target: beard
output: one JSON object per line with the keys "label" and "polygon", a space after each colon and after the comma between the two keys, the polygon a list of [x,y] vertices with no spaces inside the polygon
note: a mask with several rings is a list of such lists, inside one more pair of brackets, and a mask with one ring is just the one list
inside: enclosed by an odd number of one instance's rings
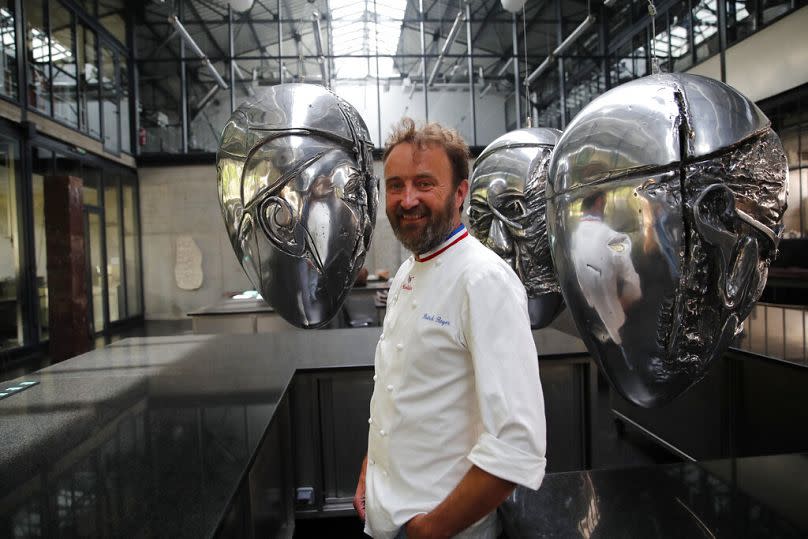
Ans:
{"label": "beard", "polygon": [[[453,215],[454,211],[454,197],[449,195],[442,211],[434,212],[423,203],[413,208],[406,210],[397,205],[394,209],[387,209],[387,215],[396,238],[409,250],[416,254],[427,252],[436,247],[446,239],[454,227]],[[405,217],[426,217],[426,223],[416,223],[408,222]]]}

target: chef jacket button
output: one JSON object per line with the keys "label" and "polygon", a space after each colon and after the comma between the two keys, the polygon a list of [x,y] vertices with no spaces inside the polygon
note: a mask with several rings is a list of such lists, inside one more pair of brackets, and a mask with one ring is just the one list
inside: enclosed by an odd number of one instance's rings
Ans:
{"label": "chef jacket button", "polygon": [[402,343],[398,343],[396,346],[396,349],[400,351],[403,350],[404,347]]}
{"label": "chef jacket button", "polygon": [[368,464],[371,465],[375,465],[375,460],[371,458],[369,459],[368,460]]}
{"label": "chef jacket button", "polygon": [[368,418],[368,423],[371,424],[373,423],[373,419],[372,418]]}
{"label": "chef jacket button", "polygon": [[387,391],[393,391],[394,387],[393,385],[387,385],[386,387]]}
{"label": "chef jacket button", "polygon": [[388,472],[385,470],[382,471],[384,477],[388,477]]}
{"label": "chef jacket button", "polygon": [[413,300],[411,304],[411,306],[413,309],[417,307],[417,301]]}
{"label": "chef jacket button", "polygon": [[439,259],[437,260],[436,261],[436,266],[440,266],[442,263],[443,262]]}
{"label": "chef jacket button", "polygon": [[379,375],[375,374],[373,376],[373,381],[377,381],[378,380],[378,376]]}
{"label": "chef jacket button", "polygon": [[385,430],[381,429],[379,432],[380,436],[386,436],[386,434],[387,434]]}

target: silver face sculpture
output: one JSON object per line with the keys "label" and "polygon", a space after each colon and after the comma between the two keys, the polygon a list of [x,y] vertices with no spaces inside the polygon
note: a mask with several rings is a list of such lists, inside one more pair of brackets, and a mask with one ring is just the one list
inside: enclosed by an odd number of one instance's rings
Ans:
{"label": "silver face sculpture", "polygon": [[583,340],[616,390],[630,401],[645,407],[660,405],[676,397],[704,375],[709,365],[727,349],[765,286],[769,263],[776,254],[786,197],[787,165],[783,149],[767,118],[751,101],[724,83],[695,75],[657,74],[626,83],[597,98],[579,113],[561,137],[551,160],[547,196],[548,229],[553,258],[563,293]]}
{"label": "silver face sculpture", "polygon": [[303,329],[323,326],[338,312],[362,265],[370,242],[377,210],[378,181],[372,174],[372,146],[367,128],[353,107],[324,87],[305,84],[283,84],[269,88],[255,101],[243,104],[235,111],[224,128],[217,156],[218,187],[221,206],[228,234],[239,261],[252,283],[270,305],[288,322]]}
{"label": "silver face sculpture", "polygon": [[563,308],[563,300],[552,264],[547,237],[545,213],[545,188],[550,157],[561,131],[545,128],[524,128],[507,133],[489,144],[475,162],[470,180],[470,204],[468,213],[471,233],[510,264],[524,284],[528,295],[531,324],[534,329],[547,326]]}

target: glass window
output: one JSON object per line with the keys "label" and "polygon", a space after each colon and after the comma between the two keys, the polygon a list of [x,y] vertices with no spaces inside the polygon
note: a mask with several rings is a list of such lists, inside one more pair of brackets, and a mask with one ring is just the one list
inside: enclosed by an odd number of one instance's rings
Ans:
{"label": "glass window", "polygon": [[130,131],[131,127],[130,120],[129,97],[129,80],[128,67],[125,59],[121,58],[119,66],[119,81],[120,95],[119,104],[120,122],[121,150],[128,153],[132,153],[131,142],[131,135]]}
{"label": "glass window", "polygon": [[757,29],[757,22],[756,14],[758,1],[753,0],[739,1],[726,0],[728,46],[754,33]]}
{"label": "glass window", "polygon": [[78,4],[83,7],[87,14],[94,17],[96,14],[96,0],[79,0]]}
{"label": "glass window", "polygon": [[81,23],[77,29],[77,48],[79,71],[79,97],[81,104],[79,109],[81,118],[80,129],[95,138],[101,138],[100,119],[100,93],[98,59],[96,44],[96,34],[90,29]]}
{"label": "glass window", "polygon": [[38,293],[39,311],[39,340],[47,339],[49,319],[47,277],[47,256],[44,205],[44,185],[45,177],[53,174],[53,153],[42,148],[32,147],[32,183],[34,230],[34,245],[36,280],[36,288]]}
{"label": "glass window", "polygon": [[15,25],[14,4],[14,0],[0,1],[0,94],[10,98],[16,100],[18,96],[17,69],[16,32]]}
{"label": "glass window", "polygon": [[104,327],[103,298],[104,300],[103,275],[102,242],[101,217],[99,211],[87,211],[86,247],[88,251],[88,258],[89,266],[88,270],[89,280],[89,288],[91,292],[92,302],[92,320],[94,332],[98,332],[103,331]]}
{"label": "glass window", "polygon": [[23,332],[20,285],[18,215],[18,207],[17,187],[19,164],[19,150],[17,142],[0,137],[0,351],[23,345]]}
{"label": "glass window", "polygon": [[100,194],[101,170],[92,167],[84,166],[82,171],[83,187],[83,204],[87,206],[101,207]]}
{"label": "glass window", "polygon": [[126,317],[124,291],[122,287],[121,266],[120,220],[119,203],[119,188],[117,176],[108,173],[104,181],[104,206],[106,237],[106,253],[107,257],[106,266],[109,295],[109,309],[110,323]]}
{"label": "glass window", "polygon": [[123,208],[123,224],[125,256],[126,290],[126,297],[127,315],[130,317],[142,314],[140,272],[140,247],[137,214],[137,200],[136,185],[133,180],[122,182]]}
{"label": "glass window", "polygon": [[103,0],[98,3],[98,17],[99,23],[117,39],[123,45],[127,44],[126,36],[125,9],[125,0]]}
{"label": "glass window", "polygon": [[119,131],[120,127],[117,67],[118,60],[117,53],[107,46],[101,45],[101,81],[103,116],[103,131],[104,147],[115,152],[120,151],[120,142]]}
{"label": "glass window", "polygon": [[717,0],[703,0],[693,7],[691,18],[695,49],[696,49],[696,61],[700,62],[718,53],[719,49],[718,37]]}
{"label": "glass window", "polygon": [[73,13],[68,10],[59,2],[51,2],[50,20],[52,31],[51,52],[54,117],[72,126],[78,126],[77,65],[74,44],[75,26]]}
{"label": "glass window", "polygon": [[27,49],[28,105],[50,115],[51,111],[51,102],[50,39],[48,33],[46,6],[43,1],[26,2],[26,35]]}

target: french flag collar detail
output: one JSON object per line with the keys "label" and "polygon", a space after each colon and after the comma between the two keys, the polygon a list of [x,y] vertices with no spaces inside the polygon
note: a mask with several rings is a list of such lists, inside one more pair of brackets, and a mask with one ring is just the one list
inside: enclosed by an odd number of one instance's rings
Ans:
{"label": "french flag collar detail", "polygon": [[435,258],[468,236],[468,232],[463,224],[461,224],[456,228],[454,229],[445,241],[433,249],[425,253],[415,255],[415,260],[418,262],[425,262]]}

